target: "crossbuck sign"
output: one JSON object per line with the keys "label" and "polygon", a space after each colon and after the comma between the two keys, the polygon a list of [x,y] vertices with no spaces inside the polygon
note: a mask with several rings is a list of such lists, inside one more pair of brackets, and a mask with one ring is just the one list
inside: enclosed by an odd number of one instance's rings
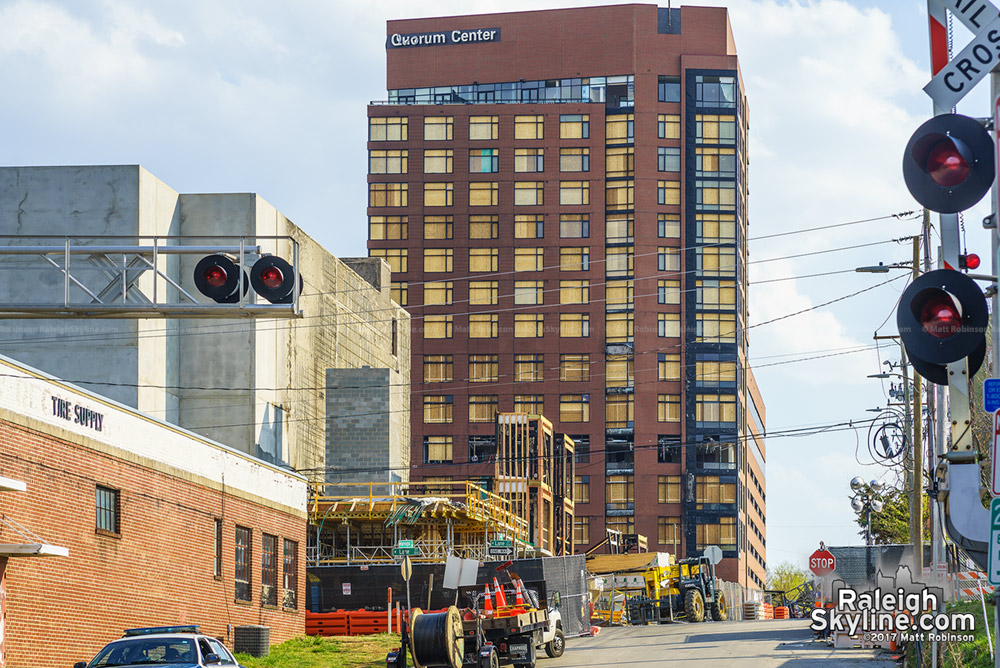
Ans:
{"label": "crossbuck sign", "polygon": [[940,0],[942,4],[975,35],[974,39],[957,55],[940,70],[923,89],[942,109],[951,109],[981,80],[1000,63],[1000,11],[988,0]]}

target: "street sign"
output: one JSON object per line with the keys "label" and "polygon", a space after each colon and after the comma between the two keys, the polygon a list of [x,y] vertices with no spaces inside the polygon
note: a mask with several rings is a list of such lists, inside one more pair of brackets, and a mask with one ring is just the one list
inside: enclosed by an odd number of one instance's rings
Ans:
{"label": "street sign", "polygon": [[510,540],[491,540],[487,552],[489,557],[511,558],[514,554],[513,542]]}
{"label": "street sign", "polygon": [[990,378],[984,380],[983,390],[984,411],[991,414],[1000,408],[1000,378]]}
{"label": "street sign", "polygon": [[991,529],[988,568],[988,579],[990,583],[996,585],[1000,584],[1000,498],[994,498],[991,502],[990,514],[991,522]]}
{"label": "street sign", "polygon": [[410,556],[416,556],[420,554],[420,549],[416,547],[413,540],[399,540],[396,545],[392,550],[393,557]]}
{"label": "street sign", "polygon": [[412,575],[412,564],[410,556],[405,556],[401,564],[401,572],[404,582],[408,583]]}
{"label": "street sign", "polygon": [[985,26],[967,46],[956,56],[923,88],[939,107],[949,109],[953,107],[1000,62],[1000,56],[995,47],[996,36],[1000,34],[1000,17],[997,17]]}
{"label": "street sign", "polygon": [[816,576],[823,576],[833,572],[836,566],[836,561],[834,555],[825,549],[816,550],[809,558],[809,568]]}
{"label": "street sign", "polygon": [[722,550],[717,546],[713,545],[705,548],[704,555],[712,565],[717,565],[721,560],[723,556]]}

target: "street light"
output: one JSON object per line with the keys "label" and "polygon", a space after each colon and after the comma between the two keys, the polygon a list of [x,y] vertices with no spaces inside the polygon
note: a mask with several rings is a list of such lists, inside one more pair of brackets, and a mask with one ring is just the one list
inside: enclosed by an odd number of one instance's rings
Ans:
{"label": "street light", "polygon": [[887,273],[891,269],[912,269],[912,263],[906,262],[895,263],[887,265],[879,261],[879,264],[874,266],[867,266],[857,267],[855,271],[858,273]]}
{"label": "street light", "polygon": [[850,487],[855,494],[851,501],[851,506],[854,511],[865,516],[866,564],[867,577],[870,582],[873,575],[873,568],[871,550],[872,545],[871,514],[881,512],[885,504],[879,495],[884,487],[883,482],[876,480],[870,480],[866,489],[864,479],[856,475],[850,482]]}

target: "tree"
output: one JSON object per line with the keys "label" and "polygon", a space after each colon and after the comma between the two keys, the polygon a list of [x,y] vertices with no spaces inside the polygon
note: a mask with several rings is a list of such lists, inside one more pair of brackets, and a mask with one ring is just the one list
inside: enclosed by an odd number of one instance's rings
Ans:
{"label": "tree", "polygon": [[804,570],[789,562],[780,562],[773,569],[769,569],[767,576],[767,588],[773,590],[789,592],[803,584],[809,580],[811,576]]}
{"label": "tree", "polygon": [[[889,488],[882,490],[878,495],[884,504],[881,511],[871,513],[871,537],[873,545],[898,544],[910,543],[910,495],[899,489]],[[860,512],[856,511],[856,521],[860,528],[859,535],[865,538],[868,521],[868,514],[864,509]],[[925,542],[929,541],[929,499],[925,494],[923,498],[925,525],[923,534]],[[858,494],[863,497],[871,494],[870,488],[866,483]]]}

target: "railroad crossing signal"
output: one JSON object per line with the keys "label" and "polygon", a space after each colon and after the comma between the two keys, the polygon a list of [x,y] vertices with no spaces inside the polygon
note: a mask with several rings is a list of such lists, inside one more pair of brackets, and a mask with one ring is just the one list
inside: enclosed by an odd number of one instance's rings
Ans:
{"label": "railroad crossing signal", "polygon": [[[947,63],[947,35],[942,20],[944,13],[943,3],[937,2],[931,14],[932,63],[935,73],[931,81],[923,89],[942,110],[951,109],[982,79],[1000,62],[1000,52],[996,50],[997,36],[1000,32],[1000,11],[988,0],[970,0],[966,2],[948,2],[948,10],[976,36],[964,49]],[[934,16],[936,9],[940,16]]]}

